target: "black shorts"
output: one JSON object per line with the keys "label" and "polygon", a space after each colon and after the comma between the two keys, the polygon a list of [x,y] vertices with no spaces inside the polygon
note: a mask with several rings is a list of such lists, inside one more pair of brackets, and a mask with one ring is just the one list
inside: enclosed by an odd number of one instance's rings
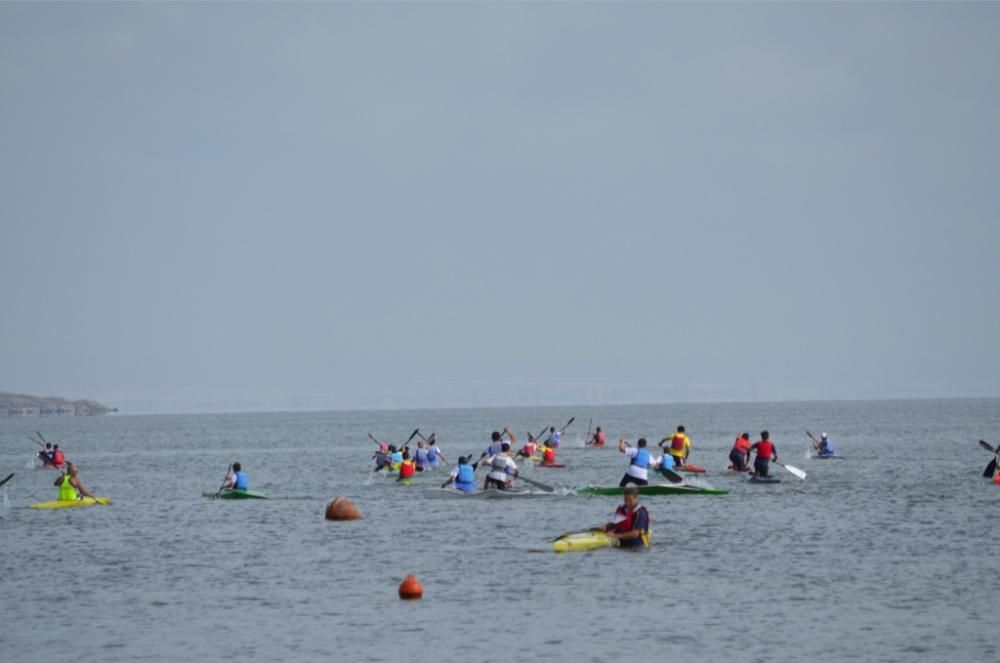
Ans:
{"label": "black shorts", "polygon": [[765,458],[757,457],[754,462],[755,473],[759,476],[765,477],[768,476],[769,466],[769,460]]}
{"label": "black shorts", "polygon": [[506,483],[507,482],[490,478],[487,478],[485,484],[484,488],[486,489],[495,488],[501,490],[506,489]]}
{"label": "black shorts", "polygon": [[638,486],[644,486],[648,485],[648,481],[644,479],[640,479],[632,476],[626,473],[620,482],[619,487],[623,487],[630,483],[634,484]]}
{"label": "black shorts", "polygon": [[747,460],[746,455],[733,448],[730,453],[729,457],[734,470],[741,470],[746,469],[746,462]]}

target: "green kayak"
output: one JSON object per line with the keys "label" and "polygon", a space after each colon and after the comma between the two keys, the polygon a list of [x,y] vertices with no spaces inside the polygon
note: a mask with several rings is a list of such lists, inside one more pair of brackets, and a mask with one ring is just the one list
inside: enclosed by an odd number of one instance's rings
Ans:
{"label": "green kayak", "polygon": [[232,489],[225,489],[217,492],[204,492],[201,494],[205,497],[224,499],[269,499],[266,494],[250,490]]}
{"label": "green kayak", "polygon": [[[729,491],[682,484],[656,484],[656,485],[639,486],[639,494],[644,495],[691,494],[724,495]],[[576,493],[591,495],[622,495],[624,487],[601,487],[589,486],[577,489]]]}

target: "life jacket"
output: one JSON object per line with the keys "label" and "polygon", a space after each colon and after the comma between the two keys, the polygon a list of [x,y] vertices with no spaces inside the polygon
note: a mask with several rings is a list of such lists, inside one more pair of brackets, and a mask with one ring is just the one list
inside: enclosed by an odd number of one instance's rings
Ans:
{"label": "life jacket", "polygon": [[750,450],[751,444],[749,440],[741,437],[738,437],[734,443],[734,449],[740,453],[747,454]]}
{"label": "life jacket", "polygon": [[641,540],[643,546],[648,547],[649,543],[648,529],[649,519],[648,513],[644,507],[640,505],[635,510],[630,513],[626,511],[624,504],[616,509],[616,515],[622,516],[622,520],[615,524],[614,532],[619,533],[629,532],[634,529],[634,524],[636,521],[636,516],[641,512],[645,513],[647,526],[641,532]]}
{"label": "life jacket", "polygon": [[399,471],[399,478],[409,478],[414,476],[415,466],[414,461],[410,460],[405,460],[400,464]]}
{"label": "life jacket", "polygon": [[60,466],[64,464],[64,455],[62,450],[56,450],[53,455],[52,458],[53,463]]}
{"label": "life jacket", "polygon": [[247,490],[249,486],[249,479],[247,474],[241,470],[235,473],[235,477],[234,488],[241,490]]}
{"label": "life jacket", "polygon": [[76,501],[79,496],[74,486],[70,482],[71,477],[68,473],[63,475],[62,481],[59,486],[58,500],[62,501]]}
{"label": "life jacket", "polygon": [[542,464],[554,464],[556,459],[556,455],[554,449],[550,447],[545,449],[543,455]]}
{"label": "life jacket", "polygon": [[595,446],[604,446],[606,439],[606,434],[602,431],[597,433],[595,437],[596,441],[595,442]]}
{"label": "life jacket", "polygon": [[485,452],[485,456],[492,457],[500,454],[502,450],[502,442],[497,442],[489,444]]}
{"label": "life jacket", "polygon": [[630,464],[638,467],[642,469],[647,469],[649,466],[651,457],[649,451],[644,448],[639,448],[635,456],[630,460]]}
{"label": "life jacket", "polygon": [[823,455],[833,455],[834,451],[829,439],[825,439],[820,441],[819,453]]}
{"label": "life jacket", "polygon": [[474,468],[469,464],[460,464],[458,467],[458,473],[455,482],[459,484],[475,485],[475,479]]}
{"label": "life jacket", "polygon": [[429,458],[427,450],[418,448],[416,452],[415,462],[417,465],[422,466],[429,464]]}
{"label": "life jacket", "polygon": [[551,436],[551,445],[555,448],[559,448],[560,444],[561,437],[561,433],[558,431],[554,431]]}
{"label": "life jacket", "polygon": [[685,449],[687,437],[684,434],[678,433],[673,436],[670,448],[669,450],[671,454],[677,457],[682,457]]}
{"label": "life jacket", "polygon": [[390,471],[397,471],[399,467],[403,460],[402,456],[402,452],[398,451],[392,453],[389,457],[390,463]]}
{"label": "life jacket", "polygon": [[439,465],[439,458],[440,450],[436,446],[432,446],[427,449],[427,463],[431,465]]}
{"label": "life jacket", "polygon": [[538,448],[537,444],[533,442],[529,442],[524,445],[523,450],[525,454],[529,456],[534,455]]}
{"label": "life jacket", "polygon": [[509,477],[507,470],[507,465],[508,457],[502,454],[497,454],[491,459],[490,464],[491,470],[487,476],[491,479],[499,481],[506,481]]}
{"label": "life jacket", "polygon": [[757,447],[757,459],[762,458],[769,461],[772,458],[774,450],[774,444],[768,440],[761,440],[756,443]]}
{"label": "life jacket", "polygon": [[663,454],[660,459],[660,469],[672,470],[675,466],[674,458],[669,454]]}

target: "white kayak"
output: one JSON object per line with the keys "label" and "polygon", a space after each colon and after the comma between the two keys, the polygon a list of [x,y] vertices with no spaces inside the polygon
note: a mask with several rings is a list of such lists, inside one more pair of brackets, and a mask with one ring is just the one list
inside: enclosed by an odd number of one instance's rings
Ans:
{"label": "white kayak", "polygon": [[450,486],[443,488],[432,488],[425,491],[426,496],[434,498],[443,498],[492,499],[508,499],[524,497],[551,496],[555,493],[520,488],[504,490],[492,489],[487,490],[477,489],[470,491],[465,491]]}

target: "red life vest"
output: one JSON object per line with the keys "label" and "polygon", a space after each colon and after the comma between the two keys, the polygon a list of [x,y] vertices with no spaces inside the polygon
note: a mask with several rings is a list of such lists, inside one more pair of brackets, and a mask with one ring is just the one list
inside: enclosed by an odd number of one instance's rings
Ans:
{"label": "red life vest", "polygon": [[606,434],[602,431],[596,434],[596,439],[595,446],[604,446],[606,439]]}
{"label": "red life vest", "polygon": [[54,464],[59,465],[64,465],[64,453],[60,450],[56,450],[53,455],[52,459]]}
{"label": "red life vest", "polygon": [[673,437],[671,445],[671,449],[675,451],[683,451],[685,447],[685,436],[678,433]]}
{"label": "red life vest", "polygon": [[543,464],[551,464],[555,463],[556,456],[554,448],[546,448],[543,454]]}
{"label": "red life vest", "polygon": [[761,440],[756,443],[757,449],[757,457],[771,460],[774,450],[774,444],[768,440]]}
{"label": "red life vest", "polygon": [[409,478],[414,476],[415,467],[415,463],[413,461],[407,460],[401,463],[399,470],[399,478]]}
{"label": "red life vest", "polygon": [[533,455],[537,450],[537,444],[533,442],[529,442],[524,445],[524,452],[529,456]]}
{"label": "red life vest", "polygon": [[[639,505],[633,512],[626,512],[625,507],[620,505],[616,510],[616,515],[620,515],[624,518],[615,525],[614,531],[617,533],[623,533],[631,531],[634,527],[634,524],[636,520],[636,515],[641,511],[646,512],[645,507]],[[648,522],[648,512],[647,515],[647,524]]]}
{"label": "red life vest", "polygon": [[740,453],[746,454],[750,451],[751,445],[750,441],[739,436],[734,443],[734,449]]}

